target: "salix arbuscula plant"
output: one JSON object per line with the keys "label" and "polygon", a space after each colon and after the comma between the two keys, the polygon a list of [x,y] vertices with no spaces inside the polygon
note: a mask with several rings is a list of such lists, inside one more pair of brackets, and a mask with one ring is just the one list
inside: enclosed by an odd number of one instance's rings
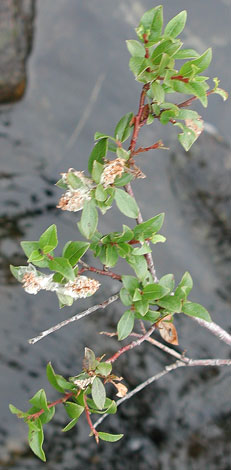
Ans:
{"label": "salix arbuscula plant", "polygon": [[[74,376],[67,379],[55,373],[50,362],[47,367],[47,378],[52,385],[62,396],[52,403],[47,401],[45,392],[42,388],[29,401],[32,407],[25,413],[10,405],[10,410],[25,421],[29,428],[29,446],[38,457],[45,461],[43,447],[43,425],[52,420],[56,405],[63,404],[70,421],[62,431],[67,431],[73,427],[84,412],[91,432],[98,444],[99,439],[114,442],[121,438],[122,434],[115,435],[97,431],[97,427],[108,414],[116,413],[118,405],[161,376],[178,367],[200,365],[230,365],[231,361],[218,359],[192,360],[151,337],[155,328],[169,344],[178,344],[177,332],[173,322],[175,315],[188,315],[230,345],[231,337],[212,321],[208,312],[204,307],[187,299],[193,285],[191,275],[187,271],[176,287],[173,274],[167,274],[158,280],[152,257],[151,244],[164,243],[166,238],[159,233],[164,220],[164,214],[151,214],[151,218],[144,221],[132,191],[131,182],[145,176],[136,163],[136,155],[165,146],[160,140],[145,147],[138,147],[137,143],[140,130],[144,125],[155,124],[157,119],[164,125],[169,124],[180,128],[178,139],[187,152],[203,130],[203,121],[197,112],[188,108],[197,98],[205,108],[208,95],[218,93],[226,100],[227,93],[218,87],[219,81],[215,77],[213,89],[207,84],[208,77],[201,74],[209,67],[212,56],[211,48],[200,55],[193,49],[182,48],[183,44],[178,37],[184,28],[186,20],[186,11],[182,11],[163,28],[163,17],[162,6],[158,6],[144,13],[136,30],[138,40],[127,40],[127,46],[131,56],[129,66],[137,81],[143,83],[137,115],[129,112],[120,119],[112,136],[98,132],[94,135],[96,143],[90,155],[88,165],[89,176],[85,175],[83,171],[72,169],[62,173],[57,185],[64,191],[56,207],[72,212],[83,211],[77,228],[86,241],[68,241],[59,256],[56,225],[52,225],[35,241],[23,241],[21,245],[28,259],[27,266],[11,267],[12,272],[28,294],[36,294],[41,290],[56,292],[60,307],[71,306],[75,300],[92,296],[100,287],[99,281],[84,275],[89,272],[109,277],[121,286],[117,294],[55,326],[29,341],[33,343],[68,323],[78,319],[108,305],[119,298],[125,310],[118,323],[116,333],[105,333],[121,341],[130,336],[136,337],[133,341],[122,347],[110,358],[96,356],[90,348],[86,347],[83,362],[83,369]],[[140,345],[146,340],[177,358],[176,362],[129,393],[121,378],[113,374],[112,365],[120,355]],[[98,209],[104,215],[115,201],[118,211],[137,222],[131,226],[125,225],[116,232],[103,234],[98,231]],[[117,274],[112,269],[120,258],[124,259],[133,271],[133,275]],[[113,384],[120,399],[116,402],[106,396],[107,383]],[[98,267],[86,264],[82,259],[86,252],[91,252],[98,261]],[[93,424],[91,414],[102,414],[101,418]],[[140,323],[142,334],[134,332],[134,324]],[[191,96],[186,100],[181,98],[182,94]]]}

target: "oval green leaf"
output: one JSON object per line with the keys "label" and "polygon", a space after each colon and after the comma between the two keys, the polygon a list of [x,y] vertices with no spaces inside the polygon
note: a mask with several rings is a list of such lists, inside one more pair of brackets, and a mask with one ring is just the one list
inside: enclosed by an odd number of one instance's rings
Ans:
{"label": "oval green leaf", "polygon": [[136,202],[135,199],[123,190],[116,188],[115,193],[115,200],[118,208],[122,213],[128,217],[133,218],[137,218],[138,216],[139,210]]}

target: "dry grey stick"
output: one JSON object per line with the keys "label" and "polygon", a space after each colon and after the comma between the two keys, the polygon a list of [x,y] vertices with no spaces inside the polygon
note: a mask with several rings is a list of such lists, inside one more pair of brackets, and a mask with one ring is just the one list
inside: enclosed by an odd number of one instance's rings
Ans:
{"label": "dry grey stick", "polygon": [[[142,390],[147,386],[155,381],[156,381],[168,373],[180,367],[197,366],[220,366],[224,365],[231,366],[231,360],[221,359],[209,359],[195,360],[187,358],[183,358],[189,361],[184,363],[181,359],[172,364],[165,367],[162,371],[147,379],[147,380],[140,384],[128,393],[122,398],[115,402],[118,408],[121,404],[125,401],[129,399]],[[110,414],[105,414],[100,417],[94,424],[94,428],[97,428],[104,420]]]}
{"label": "dry grey stick", "polygon": [[[147,262],[148,267],[151,274],[155,283],[159,282],[156,274],[156,270],[154,264],[152,253],[148,253],[144,255],[144,256]],[[126,186],[125,184],[125,189],[128,194],[135,199],[135,197],[130,183],[129,182]],[[139,210],[137,219],[137,224],[141,224],[143,222],[143,218],[140,209]],[[146,243],[149,245],[149,242]]]}
{"label": "dry grey stick", "polygon": [[215,323],[213,322],[208,322],[199,318],[195,317],[190,317],[200,325],[206,328],[220,340],[231,346],[231,335],[225,331],[225,330]]}
{"label": "dry grey stick", "polygon": [[42,332],[36,337],[30,339],[27,341],[31,344],[34,344],[48,335],[72,322],[76,321],[88,315],[89,315],[97,310],[106,308],[107,306],[115,301],[119,298],[119,294],[117,292],[116,294],[112,296],[100,304],[92,306],[86,310],[67,319],[54,326],[49,329]]}

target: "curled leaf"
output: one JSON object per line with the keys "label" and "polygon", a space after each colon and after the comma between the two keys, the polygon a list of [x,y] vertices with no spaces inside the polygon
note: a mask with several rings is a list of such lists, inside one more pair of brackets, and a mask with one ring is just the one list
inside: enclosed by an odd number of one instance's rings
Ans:
{"label": "curled leaf", "polygon": [[186,126],[190,129],[193,130],[196,135],[196,138],[198,138],[203,131],[204,129],[203,121],[200,117],[196,119],[186,119],[185,122]]}
{"label": "curled leaf", "polygon": [[171,344],[178,345],[178,337],[176,329],[173,323],[171,323],[172,315],[167,315],[162,321],[158,322],[158,325],[157,325],[161,336],[165,341]]}
{"label": "curled leaf", "polygon": [[126,395],[128,390],[127,388],[124,384],[120,383],[114,383],[113,381],[113,385],[116,387],[117,391],[116,396],[121,397],[121,398],[125,396]]}

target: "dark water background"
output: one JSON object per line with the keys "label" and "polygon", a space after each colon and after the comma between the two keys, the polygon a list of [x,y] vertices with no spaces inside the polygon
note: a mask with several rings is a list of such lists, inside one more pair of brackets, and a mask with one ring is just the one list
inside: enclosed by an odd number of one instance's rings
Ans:
{"label": "dark water background", "polygon": [[[9,273],[9,263],[24,264],[25,260],[20,247],[20,240],[33,240],[52,223],[57,223],[60,244],[78,238],[75,215],[58,212],[55,208],[60,192],[53,184],[58,178],[60,172],[72,167],[81,170],[86,169],[95,130],[110,134],[121,116],[127,112],[136,110],[140,87],[128,69],[129,56],[124,41],[135,37],[133,29],[144,11],[154,6],[153,1],[71,0],[37,0],[34,46],[28,65],[28,88],[25,98],[16,105],[2,107],[0,113],[2,227],[0,245],[1,269],[0,416],[0,468],[24,469],[40,469],[43,464],[27,449],[25,425],[8,412],[9,401],[22,409],[27,407],[27,400],[41,387],[45,387],[51,400],[57,396],[47,383],[44,368],[50,359],[56,371],[66,376],[75,375],[81,366],[84,345],[91,347],[98,353],[116,351],[116,343],[98,336],[96,332],[102,329],[113,329],[122,310],[116,303],[105,311],[55,333],[32,347],[28,345],[27,339],[90,305],[93,300],[77,303],[70,309],[58,310],[56,299],[47,293],[33,297],[25,294]],[[62,411],[58,409],[53,424],[48,425],[45,437],[48,469],[139,469],[182,470],[217,469],[227,470],[231,468],[230,384],[230,369],[193,369],[175,371],[150,387],[121,407],[118,416],[110,417],[102,426],[105,431],[124,432],[125,438],[117,444],[100,444],[99,449],[88,437],[88,430],[83,418],[77,429],[65,434],[60,431],[66,421]],[[222,287],[222,280],[217,271],[214,257],[208,249],[199,225],[196,233],[181,206],[170,177],[171,152],[160,151],[146,155],[141,164],[142,169],[148,176],[145,187],[143,181],[135,183],[134,189],[145,219],[163,211],[167,214],[163,231],[168,243],[155,247],[154,256],[159,276],[169,272],[174,272],[178,281],[186,269],[191,272],[195,284],[191,299],[206,305],[214,320],[230,332],[231,326],[230,303],[217,294]],[[209,46],[213,47],[214,58],[209,70],[210,76],[220,76],[223,88],[230,89],[230,1],[163,1],[165,22],[184,8],[188,10],[188,20],[184,35],[185,47],[195,47],[201,53]],[[131,388],[172,362],[170,358],[146,344],[121,358],[117,366]],[[230,349],[186,318],[177,321],[181,348],[191,357],[230,357]],[[213,125],[227,141],[230,136],[230,102],[225,104],[215,95],[209,101],[208,109],[197,108],[207,122]],[[118,230],[125,220],[112,208],[101,222],[101,231]],[[163,130],[158,126],[144,130],[142,140],[148,145],[163,136]],[[106,281],[95,298],[97,302],[117,289]],[[170,143],[174,131],[167,129],[164,143]]]}

